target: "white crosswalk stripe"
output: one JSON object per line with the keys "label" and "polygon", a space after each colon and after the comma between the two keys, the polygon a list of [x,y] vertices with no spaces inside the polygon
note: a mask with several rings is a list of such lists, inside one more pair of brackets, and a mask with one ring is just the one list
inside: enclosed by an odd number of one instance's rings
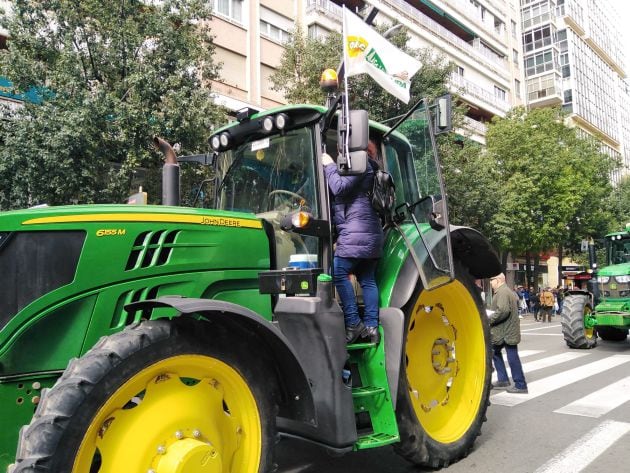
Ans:
{"label": "white crosswalk stripe", "polygon": [[[526,363],[522,365],[526,377],[527,379],[527,374],[538,370],[553,366],[588,355],[590,354],[586,352],[577,352],[573,351],[571,352],[567,352],[547,357]],[[497,380],[496,371],[492,376],[493,382]],[[524,356],[519,350],[519,355],[522,359]]]}
{"label": "white crosswalk stripe", "polygon": [[620,422],[608,420],[603,422],[536,470],[534,473],[578,473],[582,471],[608,448],[624,436],[630,432],[630,423]]}
{"label": "white crosswalk stripe", "polygon": [[505,392],[495,394],[490,397],[491,402],[496,405],[510,406],[514,406],[538,397],[576,382],[585,379],[623,364],[630,362],[630,355],[614,355],[609,357],[560,373],[531,382],[528,382],[528,394],[513,394]]}
{"label": "white crosswalk stripe", "polygon": [[596,418],[606,414],[612,410],[620,406],[626,402],[630,401],[630,376],[620,380],[571,403],[553,412],[558,413],[583,416]]}

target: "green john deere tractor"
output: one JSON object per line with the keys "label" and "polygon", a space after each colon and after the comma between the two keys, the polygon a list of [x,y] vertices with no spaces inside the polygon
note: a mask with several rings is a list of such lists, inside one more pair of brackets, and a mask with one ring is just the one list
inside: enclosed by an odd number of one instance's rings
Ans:
{"label": "green john deere tractor", "polygon": [[[487,319],[473,280],[498,274],[501,266],[487,240],[474,229],[449,225],[435,144],[433,108],[418,104],[393,129],[368,121],[365,111],[344,111],[337,96],[325,107],[306,105],[286,106],[259,113],[246,110],[210,138],[213,154],[199,158],[216,169],[210,209],[178,207],[178,161],[167,142],[157,140],[165,155],[163,206],[101,205],[34,208],[0,213],[0,410],[0,472],[136,473],[217,472],[249,473],[269,471],[276,437],[288,436],[314,442],[337,454],[394,444],[396,451],[415,464],[441,468],[467,455],[485,420],[491,376]],[[397,209],[384,220],[387,241],[378,269],[381,342],[345,345],[343,316],[330,281],[333,239],[328,193],[321,162],[323,150],[344,149],[337,162],[342,173],[359,173],[365,170],[367,137],[377,140],[384,167],[396,182]]]}
{"label": "green john deere tractor", "polygon": [[597,337],[607,341],[625,341],[630,327],[630,224],[628,224],[625,231],[615,232],[605,236],[606,252],[606,266],[598,270],[595,262],[593,245],[588,246],[591,263],[591,277],[587,282],[588,288],[577,290],[572,290],[565,299],[562,314],[562,326],[564,338],[570,348],[590,349],[597,345]]}

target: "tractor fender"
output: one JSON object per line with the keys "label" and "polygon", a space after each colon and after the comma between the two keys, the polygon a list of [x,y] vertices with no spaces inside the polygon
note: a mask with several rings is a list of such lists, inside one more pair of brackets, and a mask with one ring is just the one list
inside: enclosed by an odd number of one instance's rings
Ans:
{"label": "tractor fender", "polygon": [[189,298],[169,296],[156,299],[136,302],[125,306],[126,311],[144,310],[162,307],[170,307],[187,316],[196,315],[202,318],[200,323],[210,323],[213,327],[212,333],[216,333],[218,337],[238,337],[247,340],[247,345],[252,356],[269,368],[268,375],[276,379],[270,379],[269,388],[274,390],[274,383],[277,388],[274,394],[279,407],[279,415],[293,420],[310,424],[315,424],[315,410],[311,389],[304,370],[294,349],[289,341],[274,323],[268,321],[253,311],[240,305],[220,300]]}
{"label": "tractor fender", "polygon": [[[495,251],[487,238],[478,231],[469,227],[450,225],[450,233],[454,259],[460,261],[468,270],[474,278],[479,279],[495,276],[501,272],[501,263]],[[420,275],[412,257],[408,255],[401,268],[392,291],[389,306],[394,307],[402,307],[408,302],[416,287]],[[423,235],[431,249],[446,237],[446,229],[438,231],[432,231]]]}

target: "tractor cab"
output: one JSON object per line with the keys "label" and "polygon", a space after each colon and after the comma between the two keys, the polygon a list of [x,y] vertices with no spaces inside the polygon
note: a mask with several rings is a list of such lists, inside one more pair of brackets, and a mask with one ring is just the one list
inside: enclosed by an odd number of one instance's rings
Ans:
{"label": "tractor cab", "polygon": [[[341,172],[355,173],[361,157],[350,153],[355,169],[342,169],[342,147],[338,125],[343,118],[341,113],[324,107],[308,105],[299,105],[253,114],[218,130],[209,140],[216,154],[216,189],[213,207],[218,210],[254,213],[268,224],[273,231],[271,270],[295,266],[295,261],[307,261],[309,267],[317,267],[328,273],[331,259],[334,229],[331,224],[328,187],[325,180],[321,162],[322,153],[327,152],[337,161]],[[452,256],[449,243],[450,233],[442,231],[447,225],[446,205],[442,202],[444,193],[435,150],[430,111],[421,103],[394,130],[367,120],[367,114],[349,113],[353,132],[377,142],[379,165],[392,176],[396,187],[396,211],[383,222],[387,228],[411,225],[414,233],[403,232],[426,287],[436,287],[452,280]]]}

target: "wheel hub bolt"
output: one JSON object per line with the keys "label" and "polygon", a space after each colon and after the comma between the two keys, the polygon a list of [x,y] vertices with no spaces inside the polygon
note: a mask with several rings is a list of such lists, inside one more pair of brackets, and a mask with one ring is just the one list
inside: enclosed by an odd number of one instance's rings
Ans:
{"label": "wheel hub bolt", "polygon": [[166,447],[162,445],[161,445],[157,447],[157,453],[161,455],[162,455],[166,453]]}
{"label": "wheel hub bolt", "polygon": [[179,440],[181,440],[183,437],[183,433],[179,430],[175,432],[175,437]]}
{"label": "wheel hub bolt", "polygon": [[196,430],[193,430],[192,434],[194,438],[199,438],[201,436],[201,432],[199,430],[195,429]]}

